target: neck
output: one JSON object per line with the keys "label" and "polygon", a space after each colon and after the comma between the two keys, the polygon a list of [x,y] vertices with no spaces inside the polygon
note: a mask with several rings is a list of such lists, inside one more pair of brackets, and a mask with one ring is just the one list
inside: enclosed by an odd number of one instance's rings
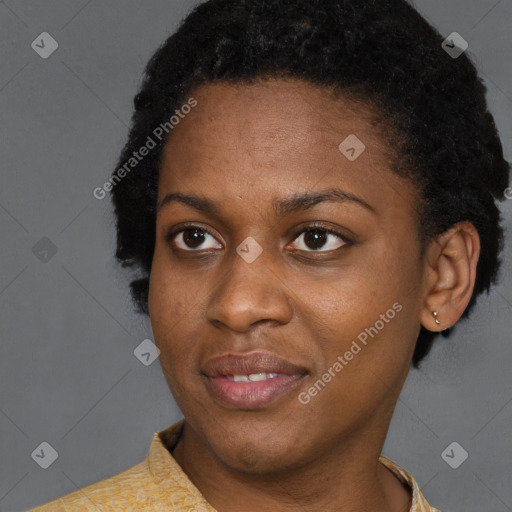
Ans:
{"label": "neck", "polygon": [[314,512],[321,510],[328,512],[358,512],[362,510],[380,512],[409,512],[411,498],[410,493],[387,468],[377,461],[387,432],[375,435],[377,429],[371,428],[363,433],[359,431],[356,438],[345,439],[334,448],[299,467],[263,474],[251,474],[237,471],[223,463],[186,422],[182,435],[172,455],[192,482],[201,492],[207,501],[220,512],[276,512]]}

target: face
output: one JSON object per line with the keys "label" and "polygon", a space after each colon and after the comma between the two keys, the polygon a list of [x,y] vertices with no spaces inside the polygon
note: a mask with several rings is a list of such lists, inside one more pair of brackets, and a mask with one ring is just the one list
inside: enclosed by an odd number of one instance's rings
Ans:
{"label": "face", "polygon": [[[187,421],[202,442],[222,463],[242,471],[263,472],[303,465],[348,443],[381,442],[409,367],[419,327],[424,266],[418,240],[417,192],[411,183],[390,172],[387,156],[390,150],[366,106],[342,97],[335,99],[325,90],[300,81],[272,80],[253,85],[206,84],[192,92],[198,105],[175,126],[165,148],[159,185],[155,251],[150,280],[149,308],[153,331],[165,377]],[[338,148],[353,133],[365,146],[363,153],[355,138]]]}

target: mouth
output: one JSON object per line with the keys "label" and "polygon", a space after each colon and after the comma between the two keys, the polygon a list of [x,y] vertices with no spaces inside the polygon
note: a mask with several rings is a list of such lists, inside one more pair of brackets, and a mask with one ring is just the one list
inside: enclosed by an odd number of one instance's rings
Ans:
{"label": "mouth", "polygon": [[250,410],[262,408],[286,395],[296,388],[308,373],[306,369],[295,365],[288,361],[268,352],[255,352],[248,354],[229,354],[208,361],[201,373],[206,381],[206,386],[211,396],[223,405],[229,408]]}

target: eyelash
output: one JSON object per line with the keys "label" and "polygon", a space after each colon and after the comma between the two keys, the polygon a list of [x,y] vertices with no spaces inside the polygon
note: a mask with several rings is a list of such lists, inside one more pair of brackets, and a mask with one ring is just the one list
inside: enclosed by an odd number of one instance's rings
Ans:
{"label": "eyelash", "polygon": [[[354,242],[341,233],[318,223],[313,223],[294,234],[293,240],[295,240],[304,233],[317,230],[327,234],[331,234],[339,238],[344,244],[336,249],[326,251],[318,250],[317,251],[313,250],[308,251],[298,250],[300,252],[314,253],[323,254],[335,252],[343,247],[348,246],[353,244]],[[216,237],[214,233],[208,229],[194,224],[186,224],[180,226],[167,234],[166,237],[166,242],[171,245],[174,243],[174,238],[179,234],[185,231],[195,229],[206,232],[216,240]],[[201,250],[183,249],[178,249],[187,252],[194,253],[194,252],[198,253],[202,252]]]}

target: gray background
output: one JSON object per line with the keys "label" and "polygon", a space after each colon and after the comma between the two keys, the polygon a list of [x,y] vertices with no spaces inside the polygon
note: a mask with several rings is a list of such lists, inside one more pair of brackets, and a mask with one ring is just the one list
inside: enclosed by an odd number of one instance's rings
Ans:
{"label": "gray background", "polygon": [[[0,227],[0,510],[13,512],[27,509],[127,469],[145,458],[153,434],[181,418],[157,362],[145,367],[133,354],[135,347],[152,335],[148,319],[133,313],[128,288],[129,274],[116,265],[114,258],[114,225],[110,202],[93,198],[92,191],[109,177],[126,136],[135,93],[146,61],[195,1],[48,0],[43,2],[7,0],[0,2],[0,70],[1,154]],[[512,362],[511,333],[511,199],[502,205],[508,237],[501,284],[481,300],[471,320],[462,322],[451,340],[440,339],[420,371],[411,372],[398,404],[383,453],[405,467],[416,478],[430,502],[445,512],[470,511],[502,512],[512,510],[512,386],[509,367]],[[469,43],[468,52],[488,84],[488,97],[510,162],[512,133],[511,0],[417,0],[416,7],[446,36],[457,30]],[[58,459],[47,469],[40,468],[30,455],[43,440],[58,450]],[[60,47],[47,59],[42,59],[30,45],[45,30],[57,40]],[[455,440],[470,454],[458,469],[451,469],[440,455]],[[58,251],[44,264],[32,250],[43,236],[49,238]]]}

